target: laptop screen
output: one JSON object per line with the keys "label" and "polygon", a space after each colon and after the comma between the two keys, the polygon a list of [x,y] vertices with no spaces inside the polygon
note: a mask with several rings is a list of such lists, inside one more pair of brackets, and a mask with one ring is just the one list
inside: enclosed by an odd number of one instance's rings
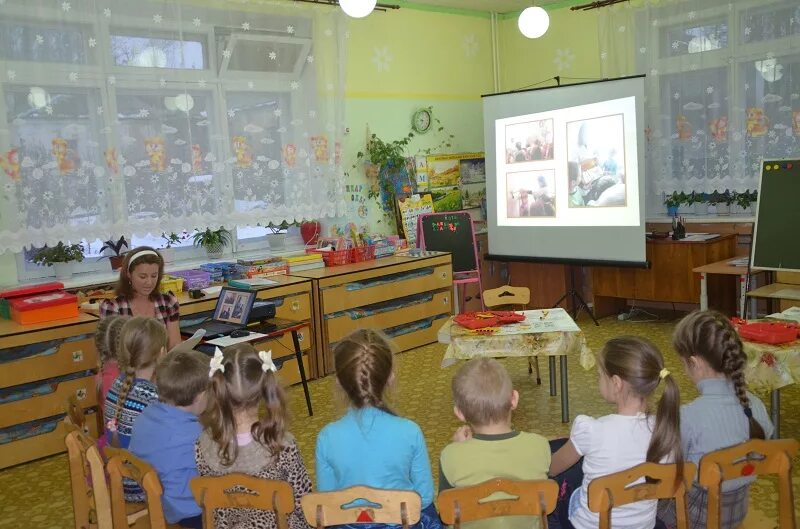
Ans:
{"label": "laptop screen", "polygon": [[232,290],[223,288],[217,303],[213,319],[219,321],[244,325],[246,324],[256,295],[256,291],[236,290]]}

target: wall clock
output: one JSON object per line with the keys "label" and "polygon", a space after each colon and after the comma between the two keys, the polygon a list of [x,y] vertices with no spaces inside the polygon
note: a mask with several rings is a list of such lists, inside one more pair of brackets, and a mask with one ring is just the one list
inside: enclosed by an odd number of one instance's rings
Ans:
{"label": "wall clock", "polygon": [[423,134],[429,131],[432,125],[432,113],[430,108],[422,108],[415,112],[412,118],[412,129],[418,133]]}

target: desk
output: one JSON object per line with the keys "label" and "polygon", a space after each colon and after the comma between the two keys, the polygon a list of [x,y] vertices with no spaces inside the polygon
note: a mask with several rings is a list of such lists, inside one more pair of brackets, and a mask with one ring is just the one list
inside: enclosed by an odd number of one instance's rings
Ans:
{"label": "desk", "polygon": [[[467,360],[478,357],[518,357],[547,356],[550,366],[550,396],[556,396],[556,380],[555,357],[559,357],[560,365],[562,422],[569,422],[567,355],[579,355],[579,362],[584,369],[591,369],[595,363],[594,357],[588,347],[582,331],[537,332],[521,328],[525,323],[503,326],[504,331],[515,332],[515,327],[520,327],[516,334],[493,335],[470,330],[453,323],[451,317],[441,328],[438,335],[440,343],[448,344],[442,363],[443,368],[459,360]],[[565,317],[569,319],[569,314],[561,308],[550,309],[551,313],[563,312]],[[528,315],[535,317],[542,311],[523,311]]]}
{"label": "desk", "polygon": [[[731,275],[738,276],[739,280],[738,297],[739,317],[745,318],[746,296],[747,292],[748,266],[736,266],[731,264],[732,258],[694,268],[693,272],[700,274],[700,310],[708,310],[708,275]],[[760,269],[750,269],[750,275],[762,272]]]}
{"label": "desk", "polygon": [[780,439],[780,392],[781,388],[800,382],[800,340],[791,343],[779,345],[772,345],[747,341],[743,341],[745,352],[747,356],[747,363],[745,375],[749,387],[753,389],[769,390],[771,394],[771,416],[775,429],[775,437]]}

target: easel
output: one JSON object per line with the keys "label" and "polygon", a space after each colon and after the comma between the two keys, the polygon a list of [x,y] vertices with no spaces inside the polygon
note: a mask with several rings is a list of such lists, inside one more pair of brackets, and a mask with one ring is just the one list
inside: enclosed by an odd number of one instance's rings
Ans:
{"label": "easel", "polygon": [[481,305],[481,310],[485,309],[482,294],[483,290],[480,269],[480,263],[477,250],[477,243],[472,223],[472,219],[468,212],[460,211],[458,212],[437,213],[421,215],[418,219],[417,236],[418,247],[423,250],[445,251],[455,254],[458,248],[442,246],[431,247],[426,245],[424,225],[426,220],[431,221],[450,216],[458,216],[462,222],[468,229],[473,259],[473,269],[457,270],[456,259],[454,254],[453,287],[454,291],[455,313],[461,313],[465,304],[465,295],[466,285],[477,283],[479,291],[478,295]]}

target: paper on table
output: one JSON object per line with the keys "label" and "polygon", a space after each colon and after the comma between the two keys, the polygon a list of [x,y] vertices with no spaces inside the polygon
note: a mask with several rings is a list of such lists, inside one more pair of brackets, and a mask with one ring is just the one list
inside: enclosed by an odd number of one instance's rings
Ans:
{"label": "paper on table", "polygon": [[769,314],[766,318],[783,320],[788,321],[792,321],[800,323],[800,307],[795,306],[789,308],[785,310],[780,313]]}
{"label": "paper on table", "polygon": [[220,293],[222,288],[221,286],[211,286],[200,290],[202,292],[207,295],[215,295]]}
{"label": "paper on table", "polygon": [[749,257],[742,257],[740,258],[739,258],[728,261],[728,264],[731,266],[744,267],[748,266],[749,261]]}
{"label": "paper on table", "polygon": [[224,336],[211,340],[207,341],[206,343],[222,347],[228,346],[243,342],[253,341],[267,336],[266,334],[251,332],[246,336],[237,338],[233,338],[229,336]]}
{"label": "paper on table", "polygon": [[170,350],[170,352],[177,351],[188,351],[193,349],[202,339],[205,334],[205,329],[200,328],[188,339],[178,344]]}
{"label": "paper on table", "polygon": [[706,233],[687,233],[685,238],[680,240],[689,242],[694,241],[703,241],[712,240],[720,237],[720,234]]}

